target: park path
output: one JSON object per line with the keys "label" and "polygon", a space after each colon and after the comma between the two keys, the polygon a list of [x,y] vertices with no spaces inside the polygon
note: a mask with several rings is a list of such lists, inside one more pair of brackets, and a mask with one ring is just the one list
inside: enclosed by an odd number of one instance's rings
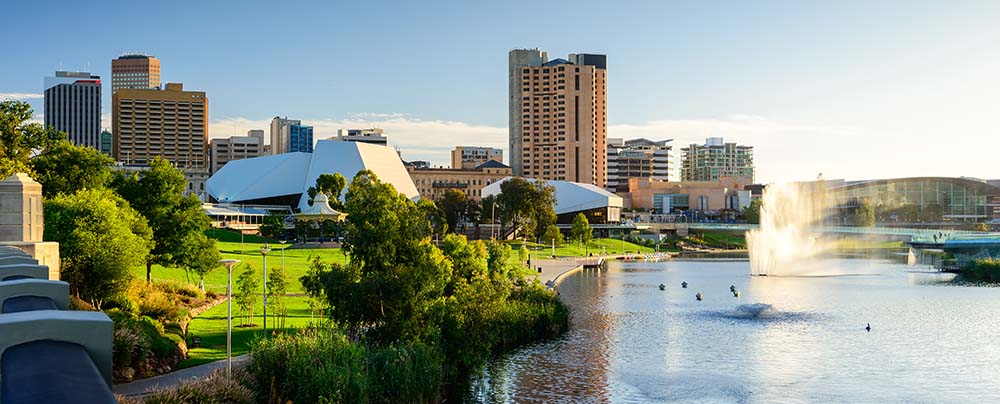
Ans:
{"label": "park path", "polygon": [[[195,378],[202,379],[206,377],[217,370],[224,370],[226,367],[226,360],[221,360],[187,368],[157,376],[121,384],[114,385],[112,389],[114,393],[127,397],[133,397],[145,395],[151,391],[164,389],[172,387],[184,381]],[[232,357],[233,369],[246,365],[249,361],[249,355],[241,355]]]}

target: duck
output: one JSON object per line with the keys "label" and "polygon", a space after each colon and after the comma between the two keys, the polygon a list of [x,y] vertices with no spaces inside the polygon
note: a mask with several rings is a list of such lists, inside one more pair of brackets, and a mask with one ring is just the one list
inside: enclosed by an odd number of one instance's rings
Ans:
{"label": "duck", "polygon": [[734,293],[736,292],[736,288],[735,285],[731,285],[729,289],[731,291],[729,292],[734,292]]}
{"label": "duck", "polygon": [[740,294],[741,293],[737,290],[733,290],[732,293],[735,298],[739,298]]}
{"label": "duck", "polygon": [[683,281],[681,284],[682,288],[687,288],[688,284],[686,281]]}
{"label": "duck", "polygon": [[703,300],[703,296],[700,292],[696,294],[696,299],[697,301],[701,301]]}
{"label": "duck", "polygon": [[659,288],[661,291],[666,289],[664,288],[666,287],[663,283],[659,284]]}
{"label": "duck", "polygon": [[870,322],[869,324],[868,322],[865,328],[867,332],[870,332],[871,330]]}

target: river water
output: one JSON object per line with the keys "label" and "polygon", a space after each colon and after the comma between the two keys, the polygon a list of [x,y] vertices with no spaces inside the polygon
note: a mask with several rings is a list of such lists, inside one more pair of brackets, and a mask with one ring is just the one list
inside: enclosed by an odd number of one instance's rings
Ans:
{"label": "river water", "polygon": [[[937,273],[925,266],[911,266],[884,259],[828,259],[824,262],[841,275],[804,277],[750,277],[747,260],[675,260],[657,263],[611,263],[606,270],[582,272],[567,278],[559,288],[560,295],[572,309],[572,329],[560,339],[531,345],[494,360],[473,381],[466,402],[680,403],[1000,403],[1000,288],[960,286],[949,283],[951,275]],[[741,292],[737,299],[728,289],[732,284]],[[704,301],[695,301],[698,291],[704,294]]]}

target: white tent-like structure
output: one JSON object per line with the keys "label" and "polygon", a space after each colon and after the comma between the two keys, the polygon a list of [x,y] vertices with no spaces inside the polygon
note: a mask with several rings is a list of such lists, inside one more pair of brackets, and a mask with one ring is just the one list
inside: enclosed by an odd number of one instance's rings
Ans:
{"label": "white tent-like structure", "polygon": [[320,193],[314,199],[312,205],[300,211],[300,213],[295,214],[296,220],[303,221],[313,221],[320,222],[329,220],[336,221],[342,221],[347,215],[334,209],[329,205],[329,200],[326,194]]}
{"label": "white tent-like structure", "polygon": [[221,203],[241,203],[271,205],[289,205],[300,210],[309,209],[307,191],[321,174],[341,173],[349,184],[359,170],[372,170],[381,181],[392,184],[396,190],[410,198],[417,198],[419,194],[395,149],[385,146],[357,142],[330,140],[319,140],[312,153],[289,153],[230,161],[208,179],[206,186],[206,192]]}
{"label": "white tent-like structure", "polygon": [[[585,213],[591,211],[602,211],[605,222],[620,222],[620,213],[624,203],[623,198],[595,185],[566,181],[551,180],[545,182],[555,189],[556,202],[554,209],[557,216],[566,217],[581,212]],[[501,184],[513,177],[508,177],[482,188],[482,197],[493,196],[501,194]],[[526,180],[534,182],[539,180],[525,178]]]}

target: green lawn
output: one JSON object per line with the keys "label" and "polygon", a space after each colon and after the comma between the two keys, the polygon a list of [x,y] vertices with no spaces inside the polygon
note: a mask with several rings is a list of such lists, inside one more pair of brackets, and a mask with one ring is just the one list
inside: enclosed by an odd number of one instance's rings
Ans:
{"label": "green lawn", "polygon": [[[588,252],[596,255],[604,253],[609,254],[636,253],[649,253],[654,252],[654,249],[618,239],[606,238],[602,238],[593,240],[585,246],[578,243],[567,242],[560,246],[556,246],[555,251],[555,256],[561,257],[587,256]],[[525,243],[532,256],[549,257],[552,253],[551,245],[538,244],[530,241]],[[518,241],[509,243],[515,250],[519,249],[522,243]]]}

